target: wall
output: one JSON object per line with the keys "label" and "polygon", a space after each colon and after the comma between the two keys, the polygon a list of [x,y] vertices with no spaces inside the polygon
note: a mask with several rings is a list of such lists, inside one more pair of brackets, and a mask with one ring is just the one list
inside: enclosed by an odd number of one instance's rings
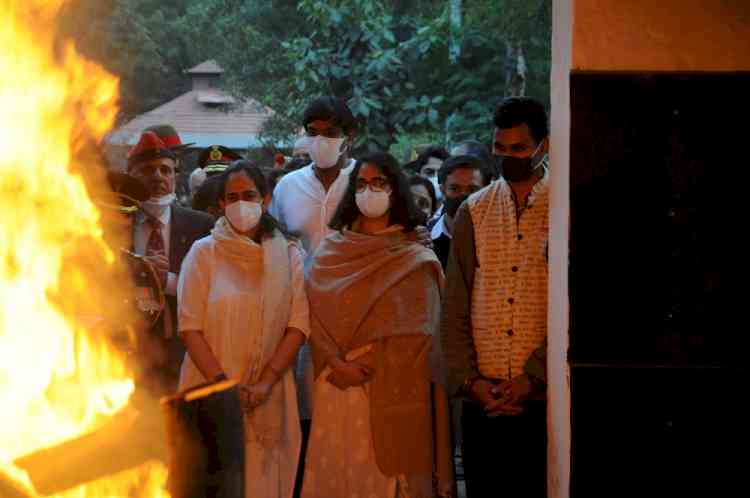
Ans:
{"label": "wall", "polygon": [[548,373],[549,379],[549,497],[566,498],[570,495],[570,459],[571,439],[570,416],[570,373],[567,361],[568,341],[568,244],[570,179],[570,74],[576,72],[723,72],[750,71],[750,0],[554,0],[553,5],[553,56],[551,78],[551,204]]}
{"label": "wall", "polygon": [[727,71],[750,70],[750,0],[570,0],[574,3],[573,70],[600,71]]}

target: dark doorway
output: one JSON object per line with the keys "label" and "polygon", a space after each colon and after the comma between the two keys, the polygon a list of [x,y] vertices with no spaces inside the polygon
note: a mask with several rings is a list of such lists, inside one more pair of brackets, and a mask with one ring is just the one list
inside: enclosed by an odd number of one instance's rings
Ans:
{"label": "dark doorway", "polygon": [[675,496],[705,491],[715,497],[735,488],[741,477],[737,471],[748,437],[748,427],[742,410],[748,336],[745,314],[747,251],[743,242],[747,224],[745,174],[750,73],[718,74],[607,74],[579,73],[571,75],[571,136],[570,345],[572,413],[572,496]]}

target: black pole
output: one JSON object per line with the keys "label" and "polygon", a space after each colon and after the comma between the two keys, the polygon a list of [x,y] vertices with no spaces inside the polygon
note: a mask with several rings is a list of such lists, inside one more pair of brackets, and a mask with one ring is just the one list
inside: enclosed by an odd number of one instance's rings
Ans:
{"label": "black pole", "polygon": [[168,488],[172,498],[245,498],[245,478],[244,423],[236,382],[226,381],[216,384],[206,384],[162,400],[166,422],[169,469]]}

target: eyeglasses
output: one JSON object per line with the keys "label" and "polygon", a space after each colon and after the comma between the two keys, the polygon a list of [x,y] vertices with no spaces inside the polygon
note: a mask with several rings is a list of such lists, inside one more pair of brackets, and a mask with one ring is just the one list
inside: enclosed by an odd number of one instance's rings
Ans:
{"label": "eyeglasses", "polygon": [[362,178],[358,178],[356,182],[356,193],[362,193],[369,186],[370,190],[374,192],[391,192],[391,187],[389,182],[387,178],[383,177],[375,177],[368,181]]}

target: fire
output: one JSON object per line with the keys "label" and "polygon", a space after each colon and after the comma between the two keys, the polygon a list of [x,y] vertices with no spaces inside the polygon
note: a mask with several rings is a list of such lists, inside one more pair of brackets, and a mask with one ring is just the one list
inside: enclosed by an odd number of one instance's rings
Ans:
{"label": "fire", "polygon": [[[112,346],[112,320],[124,316],[125,287],[112,277],[123,272],[115,248],[105,241],[101,214],[92,199],[104,191],[103,165],[93,163],[89,151],[113,126],[117,111],[118,79],[77,54],[72,44],[61,45],[55,36],[55,19],[65,0],[0,0],[0,125],[0,407],[0,480],[9,475],[25,480],[26,492],[34,493],[22,470],[12,463],[19,458],[94,431],[126,406],[135,387],[122,351]],[[83,497],[164,496],[165,469],[161,464],[153,463],[68,490],[60,496]],[[50,462],[50,466],[64,466],[67,462]]]}

